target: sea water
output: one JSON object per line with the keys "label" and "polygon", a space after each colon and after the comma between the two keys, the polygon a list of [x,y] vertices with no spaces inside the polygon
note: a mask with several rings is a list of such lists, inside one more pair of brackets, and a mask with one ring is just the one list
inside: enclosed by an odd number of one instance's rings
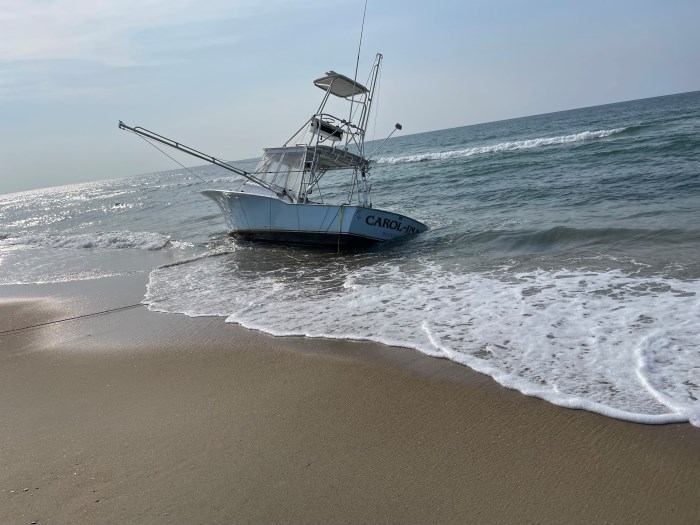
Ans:
{"label": "sea water", "polygon": [[[500,384],[566,407],[585,409],[620,419],[646,423],[684,422],[700,425],[700,92],[696,92],[405,136],[390,140],[373,161],[373,205],[413,217],[431,226],[426,234],[349,253],[291,247],[238,243],[230,238],[217,205],[199,194],[200,190],[233,188],[239,183],[214,166],[167,172],[0,196],[0,284],[35,283],[98,278],[137,272],[150,275],[143,301],[153,310],[193,316],[214,315],[269,334],[363,340],[412,348],[428,355],[450,359],[493,377]],[[327,201],[345,199],[348,181],[329,173],[322,188]],[[255,161],[238,163],[249,170]]]}

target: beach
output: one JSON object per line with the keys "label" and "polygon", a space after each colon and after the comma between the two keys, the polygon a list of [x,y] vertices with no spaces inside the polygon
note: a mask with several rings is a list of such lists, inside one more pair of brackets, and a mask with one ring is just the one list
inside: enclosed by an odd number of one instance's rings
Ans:
{"label": "beach", "polygon": [[700,524],[700,135],[699,2],[616,2],[600,6],[571,2],[552,5],[371,2],[169,2],[123,3],[12,1],[0,14],[0,135],[0,365],[0,525],[133,524]]}
{"label": "beach", "polygon": [[374,343],[270,336],[215,318],[153,312],[139,305],[148,276],[137,274],[88,281],[4,287],[0,304],[0,523],[696,523],[700,518],[700,432],[689,424],[645,425],[626,422],[583,411],[562,408],[499,386],[491,378],[449,361]]}

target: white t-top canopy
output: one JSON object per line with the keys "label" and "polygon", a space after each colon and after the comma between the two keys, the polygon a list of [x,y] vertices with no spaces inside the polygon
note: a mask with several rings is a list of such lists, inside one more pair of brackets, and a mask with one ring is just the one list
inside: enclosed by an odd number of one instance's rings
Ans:
{"label": "white t-top canopy", "polygon": [[367,93],[368,89],[359,83],[354,81],[345,75],[339,74],[333,71],[328,71],[324,77],[314,80],[314,84],[325,91],[330,90],[330,93],[341,98],[349,98],[356,95]]}

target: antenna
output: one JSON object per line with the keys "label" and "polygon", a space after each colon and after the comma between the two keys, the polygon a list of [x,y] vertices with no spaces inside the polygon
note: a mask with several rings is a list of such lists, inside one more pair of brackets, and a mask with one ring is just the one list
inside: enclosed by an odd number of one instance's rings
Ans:
{"label": "antenna", "polygon": [[367,0],[365,0],[361,30],[358,48],[358,52],[357,56],[355,73],[354,77],[354,81],[356,84],[357,78],[358,70],[361,51],[361,47],[362,43],[365,20],[367,3]]}
{"label": "antenna", "polygon": [[[355,72],[353,80],[353,86],[357,86],[357,78],[360,58],[364,27],[366,14],[367,0],[365,0],[361,30],[361,32],[358,47],[358,51],[357,55]],[[352,119],[354,100],[354,95],[351,100],[350,108],[350,112],[349,116],[348,121],[351,121]]]}
{"label": "antenna", "polygon": [[400,130],[398,131],[402,130],[402,126],[400,123],[396,123],[393,130],[391,132],[384,140],[367,158],[368,161],[380,150],[389,138],[393,135],[395,131]]}

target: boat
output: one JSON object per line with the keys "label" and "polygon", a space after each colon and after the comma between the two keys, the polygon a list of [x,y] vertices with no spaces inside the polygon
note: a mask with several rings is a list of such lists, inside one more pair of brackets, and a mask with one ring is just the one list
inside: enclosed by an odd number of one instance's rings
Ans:
{"label": "boat", "polygon": [[[221,160],[140,127],[130,127],[120,121],[119,128],[133,132],[147,139],[156,141],[212,163],[242,176],[245,180],[232,190],[210,189],[200,193],[216,202],[222,211],[231,236],[242,240],[344,247],[355,247],[416,235],[429,229],[424,223],[401,214],[375,208],[371,201],[371,156],[365,153],[365,136],[383,56],[377,53],[366,87],[347,76],[331,71],[312,82],[325,93],[317,110],[281,147],[266,148],[254,172],[248,172]],[[349,189],[346,201],[336,204],[324,203],[319,182],[329,172],[346,172]],[[331,101],[347,110],[347,118],[341,118],[330,113]],[[395,128],[381,145],[402,125],[396,123]]]}

